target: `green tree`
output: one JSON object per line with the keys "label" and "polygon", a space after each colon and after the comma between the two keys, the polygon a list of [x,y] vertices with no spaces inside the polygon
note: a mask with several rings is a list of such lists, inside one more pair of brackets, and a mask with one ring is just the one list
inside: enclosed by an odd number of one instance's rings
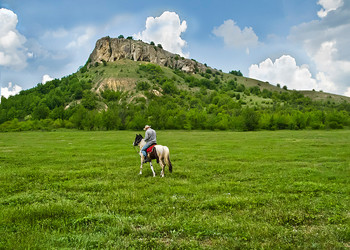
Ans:
{"label": "green tree", "polygon": [[63,120],[64,118],[64,107],[62,106],[58,107],[55,107],[50,113],[49,117],[54,120],[60,119]]}
{"label": "green tree", "polygon": [[41,103],[40,105],[36,107],[33,111],[33,115],[32,113],[33,119],[39,120],[44,119],[46,119],[47,118],[50,112],[50,110],[45,103]]}
{"label": "green tree", "polygon": [[83,129],[83,122],[87,115],[87,111],[82,105],[78,105],[75,109],[75,110],[74,114],[70,117],[70,122],[72,122],[73,123],[75,128],[79,129]]}
{"label": "green tree", "polygon": [[96,108],[97,104],[96,97],[94,93],[88,90],[85,90],[83,93],[83,97],[81,103],[86,109],[92,110]]}
{"label": "green tree", "polygon": [[244,125],[245,125],[244,129],[249,131],[253,131],[257,129],[258,127],[259,121],[259,117],[257,113],[253,110],[249,108],[245,108],[242,113],[244,120]]}
{"label": "green tree", "polygon": [[238,76],[243,76],[243,75],[240,70],[236,71],[237,70],[233,70],[228,73]]}
{"label": "green tree", "polygon": [[115,130],[121,128],[121,120],[119,116],[119,112],[118,107],[117,105],[111,105],[108,109],[107,111],[103,111],[102,114],[102,123],[105,129],[110,130]]}

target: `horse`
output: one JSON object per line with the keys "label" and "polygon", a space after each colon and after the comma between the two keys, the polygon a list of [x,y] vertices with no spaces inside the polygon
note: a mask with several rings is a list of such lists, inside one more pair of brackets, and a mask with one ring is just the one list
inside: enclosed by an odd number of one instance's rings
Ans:
{"label": "horse", "polygon": [[[169,171],[171,174],[172,170],[172,166],[169,155],[169,148],[166,146],[159,145],[155,145],[152,150],[152,152],[148,153],[148,157],[150,160],[150,166],[153,174],[153,178],[156,175],[154,171],[152,163],[152,159],[156,159],[162,168],[161,175],[161,177],[164,177],[164,167],[167,165],[169,167]],[[134,141],[133,146],[139,146],[140,150],[139,154],[141,158],[140,175],[142,174],[142,170],[144,162],[144,156],[141,151],[142,148],[146,143],[141,134],[136,135],[136,137]]]}

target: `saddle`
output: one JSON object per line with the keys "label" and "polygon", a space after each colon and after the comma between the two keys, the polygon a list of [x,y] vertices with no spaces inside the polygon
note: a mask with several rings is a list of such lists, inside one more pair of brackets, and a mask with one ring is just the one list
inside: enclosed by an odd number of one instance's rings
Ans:
{"label": "saddle", "polygon": [[149,159],[156,159],[157,161],[157,163],[159,163],[159,159],[155,148],[153,147],[157,145],[158,144],[152,144],[146,151]]}
{"label": "saddle", "polygon": [[149,153],[151,153],[155,145],[158,145],[156,144],[152,144],[151,146],[147,148],[146,152]]}

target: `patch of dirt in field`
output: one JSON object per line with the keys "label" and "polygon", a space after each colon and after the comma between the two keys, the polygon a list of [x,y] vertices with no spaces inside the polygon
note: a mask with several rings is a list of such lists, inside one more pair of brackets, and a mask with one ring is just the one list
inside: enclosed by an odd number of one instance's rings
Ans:
{"label": "patch of dirt in field", "polygon": [[125,91],[134,90],[136,86],[136,81],[135,79],[127,78],[106,78],[101,81],[96,83],[97,84],[93,87],[96,91],[96,93],[100,93],[104,91],[106,89],[108,89],[116,91]]}

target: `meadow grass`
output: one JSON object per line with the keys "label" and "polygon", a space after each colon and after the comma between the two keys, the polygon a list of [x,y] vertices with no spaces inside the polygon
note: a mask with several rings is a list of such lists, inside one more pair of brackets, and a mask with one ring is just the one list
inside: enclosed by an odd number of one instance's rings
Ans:
{"label": "meadow grass", "polygon": [[89,249],[95,248],[114,249],[132,248],[139,249],[153,249],[179,248],[192,249],[273,248],[292,249],[296,248],[339,249],[350,247],[350,163],[349,130],[329,131],[280,131],[242,132],[173,131],[157,131],[158,144],[167,145],[170,149],[173,173],[166,170],[164,179],[159,177],[161,167],[154,163],[157,177],[153,178],[149,165],[144,166],[143,175],[138,175],[140,161],[132,146],[135,135],[133,131],[89,132],[64,130],[55,132],[0,133],[0,249],[51,249],[66,248]]}

